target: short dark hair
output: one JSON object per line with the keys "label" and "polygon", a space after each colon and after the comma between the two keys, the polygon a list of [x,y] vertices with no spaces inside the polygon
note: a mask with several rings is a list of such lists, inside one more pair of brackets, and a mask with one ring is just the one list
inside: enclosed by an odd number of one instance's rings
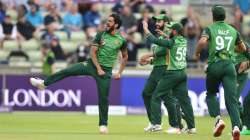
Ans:
{"label": "short dark hair", "polygon": [[218,15],[213,13],[213,20],[216,21],[224,21],[226,17],[225,15]]}
{"label": "short dark hair", "polygon": [[224,21],[226,17],[225,9],[221,6],[220,5],[216,5],[212,7],[212,13],[214,22],[215,21]]}
{"label": "short dark hair", "polygon": [[117,29],[119,29],[121,27],[122,23],[122,21],[119,15],[114,13],[109,16],[114,18],[115,25],[116,24],[118,24]]}

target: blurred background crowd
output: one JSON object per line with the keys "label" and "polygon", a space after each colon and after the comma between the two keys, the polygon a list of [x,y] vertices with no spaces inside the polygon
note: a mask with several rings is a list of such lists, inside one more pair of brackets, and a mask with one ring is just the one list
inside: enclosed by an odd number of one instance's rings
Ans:
{"label": "blurred background crowd", "polygon": [[[137,61],[141,54],[150,51],[151,45],[144,41],[143,36],[142,20],[148,21],[151,32],[155,32],[154,22],[151,18],[153,15],[166,14],[171,20],[179,22],[184,25],[184,34],[188,41],[188,49],[187,53],[188,67],[191,69],[200,69],[199,64],[206,64],[207,50],[203,50],[200,63],[194,62],[193,58],[195,47],[203,28],[212,22],[210,11],[211,4],[205,2],[197,4],[191,1],[185,1],[175,5],[161,4],[152,4],[146,0],[110,0],[111,2],[103,2],[96,0],[5,0],[0,0],[0,67],[17,67],[15,68],[27,67],[33,69],[33,72],[39,71],[43,67],[45,59],[49,65],[55,64],[55,69],[59,69],[76,62],[80,62],[89,58],[90,46],[91,41],[98,31],[104,30],[104,24],[108,15],[113,12],[119,13],[122,19],[123,24],[120,30],[128,42],[129,62],[128,67],[137,69],[150,68],[148,67],[142,67],[138,65]],[[235,26],[243,36],[246,42],[250,42],[250,0],[231,0],[229,4],[224,4],[227,10],[227,21]],[[48,56],[51,52],[54,54]]]}

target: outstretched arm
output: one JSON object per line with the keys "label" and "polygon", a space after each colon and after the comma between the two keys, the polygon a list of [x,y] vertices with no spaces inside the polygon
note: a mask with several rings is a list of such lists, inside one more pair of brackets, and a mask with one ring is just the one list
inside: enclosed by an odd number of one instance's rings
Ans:
{"label": "outstretched arm", "polygon": [[169,47],[173,46],[174,42],[174,41],[170,39],[171,40],[163,39],[159,39],[153,35],[151,33],[148,28],[148,23],[145,21],[143,21],[143,26],[144,32],[146,36],[146,40],[150,42],[151,43],[157,44],[157,45],[165,47]]}

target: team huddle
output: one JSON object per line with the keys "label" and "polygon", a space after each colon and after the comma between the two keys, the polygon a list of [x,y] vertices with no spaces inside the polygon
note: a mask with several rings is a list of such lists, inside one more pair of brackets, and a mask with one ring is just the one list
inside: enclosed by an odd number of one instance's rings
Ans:
{"label": "team huddle", "polygon": [[[140,58],[139,63],[142,65],[152,64],[153,68],[142,92],[142,95],[147,113],[149,124],[144,130],[146,132],[153,132],[162,131],[161,112],[161,103],[163,102],[168,111],[170,128],[166,132],[170,134],[180,134],[182,133],[195,134],[196,130],[193,109],[188,94],[186,69],[187,65],[186,59],[187,41],[183,35],[183,28],[181,24],[177,22],[170,22],[166,15],[162,14],[154,17],[156,28],[156,34],[153,35],[149,30],[147,21],[143,21],[143,27],[146,41],[153,44],[152,52],[145,54]],[[225,102],[227,110],[231,120],[232,128],[232,136],[233,140],[240,140],[240,134],[246,135],[250,135],[250,93],[246,96],[242,107],[239,101],[240,94],[247,80],[247,71],[249,67],[249,63],[250,55],[248,47],[244,42],[236,29],[230,25],[224,22],[226,15],[223,6],[213,6],[212,10],[213,20],[213,24],[204,29],[196,48],[195,59],[198,60],[202,49],[208,47],[209,52],[206,82],[207,93],[206,100],[210,116],[215,118],[215,125],[213,133],[213,137],[218,137],[222,134],[225,124],[220,114],[219,103],[216,96],[219,89],[220,83],[223,87],[225,92]],[[120,17],[115,14],[111,14],[108,18],[106,24],[106,30],[97,34],[91,47],[91,58],[86,62],[77,63],[69,67],[49,76],[44,80],[37,78],[30,78],[31,84],[39,89],[43,89],[52,84],[69,76],[86,75],[92,76],[96,81],[98,92],[99,118],[99,125],[100,133],[104,134],[108,133],[108,101],[109,91],[112,75],[112,68],[118,56],[121,55],[121,61],[118,73],[113,75],[114,79],[120,79],[122,73],[125,68],[127,62],[128,56],[126,45],[126,41],[119,32],[118,30],[122,23]],[[187,129],[182,125],[182,118],[187,123]]]}

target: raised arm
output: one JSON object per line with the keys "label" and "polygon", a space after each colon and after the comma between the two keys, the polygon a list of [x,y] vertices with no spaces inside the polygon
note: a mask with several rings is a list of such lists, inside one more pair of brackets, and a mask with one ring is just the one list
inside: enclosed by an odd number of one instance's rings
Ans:
{"label": "raised arm", "polygon": [[170,48],[169,47],[173,46],[174,42],[173,40],[169,39],[159,39],[152,34],[149,30],[148,27],[148,23],[145,21],[143,21],[143,26],[144,32],[146,36],[146,39],[148,42],[156,44],[160,46],[166,47]]}

